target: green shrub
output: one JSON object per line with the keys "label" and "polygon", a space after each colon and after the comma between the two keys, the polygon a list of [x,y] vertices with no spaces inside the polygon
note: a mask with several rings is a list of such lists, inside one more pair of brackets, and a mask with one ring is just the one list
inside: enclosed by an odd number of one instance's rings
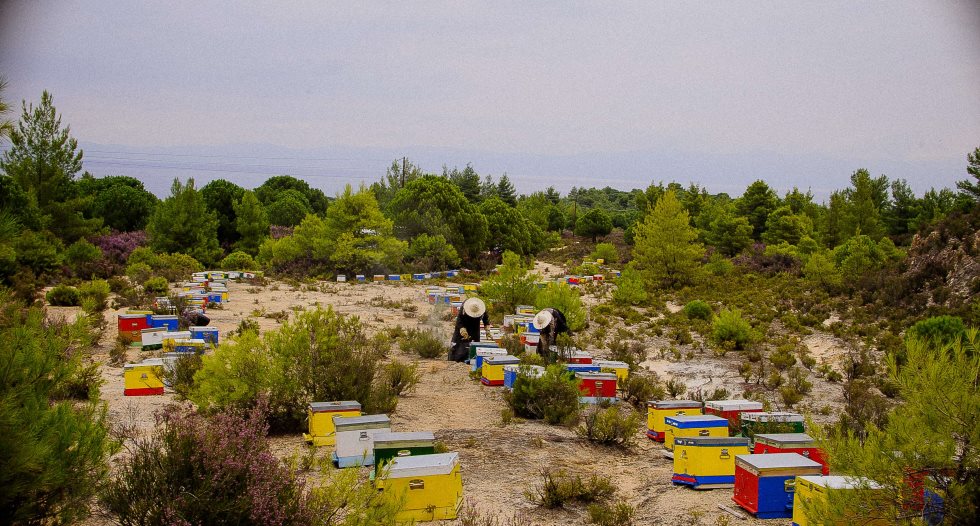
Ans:
{"label": "green shrub", "polygon": [[641,410],[645,409],[648,401],[664,399],[667,394],[664,386],[654,374],[642,374],[639,372],[631,372],[622,383],[620,387],[624,401],[628,402],[636,408]]}
{"label": "green shrub", "polygon": [[46,299],[51,306],[79,306],[81,302],[81,294],[77,288],[66,285],[57,285],[46,294]]}
{"label": "green shrub", "polygon": [[628,340],[622,337],[618,337],[613,339],[609,344],[610,356],[611,360],[624,362],[628,364],[630,371],[634,371],[640,368],[640,364],[647,360],[647,348],[640,342],[633,340]]}
{"label": "green shrub", "polygon": [[715,319],[712,326],[712,338],[718,344],[723,346],[728,345],[735,349],[744,349],[752,338],[752,331],[750,323],[742,318],[740,309],[733,308],[731,309],[723,309]]}
{"label": "green shrub", "polygon": [[570,376],[561,365],[550,365],[541,377],[535,379],[520,374],[515,381],[512,390],[505,394],[505,400],[517,416],[532,419],[542,419],[551,424],[569,425],[577,419],[579,410],[579,390],[574,376]]}
{"label": "green shrub", "polygon": [[598,261],[599,259],[603,259],[605,265],[614,265],[618,263],[620,259],[618,251],[614,245],[610,243],[598,243],[592,252],[589,257],[593,261]]}
{"label": "green shrub", "polygon": [[129,277],[132,282],[137,283],[143,283],[152,277],[153,269],[147,264],[142,262],[138,262],[127,265],[125,272],[127,277]]}
{"label": "green shrub", "polygon": [[72,270],[78,276],[88,277],[94,269],[92,264],[99,260],[102,256],[102,251],[95,245],[84,239],[80,239],[67,248],[64,254],[64,261]]}
{"label": "green shrub", "polygon": [[421,379],[421,374],[419,371],[417,362],[407,363],[399,361],[392,361],[384,365],[382,372],[381,380],[395,397],[412,392]]}
{"label": "green shrub", "polygon": [[539,291],[536,284],[538,276],[532,273],[522,262],[519,255],[508,250],[504,252],[502,265],[498,267],[498,271],[482,282],[480,292],[481,296],[487,300],[487,305],[495,312],[514,312],[516,305],[529,304],[534,304]]}
{"label": "green shrub", "polygon": [[640,417],[636,412],[616,406],[603,408],[597,404],[585,411],[577,431],[578,435],[592,442],[603,445],[613,445],[628,448],[635,444],[637,431],[640,424]]}
{"label": "green shrub", "polygon": [[[90,382],[92,371],[99,378],[99,367],[82,367],[79,349],[91,345],[92,336],[84,320],[80,319],[70,324],[47,320],[41,309],[22,309],[4,292],[0,292],[0,371],[0,429],[0,522],[7,524],[55,524],[79,522],[86,516],[90,502],[108,474],[107,458],[118,448],[109,436],[104,407],[96,403],[97,391],[79,388]],[[83,395],[81,400],[66,399],[77,394]]]}
{"label": "green shrub", "polygon": [[402,350],[408,353],[417,355],[423,358],[431,359],[445,357],[447,353],[447,349],[445,343],[430,330],[424,329],[411,329],[399,340],[399,345]]}
{"label": "green shrub", "polygon": [[686,304],[683,309],[683,313],[690,319],[710,320],[713,313],[711,307],[706,302],[699,300],[695,300]]}
{"label": "green shrub", "polygon": [[306,408],[309,402],[327,400],[358,400],[367,414],[393,410],[397,397],[385,380],[380,360],[390,353],[385,340],[368,338],[360,321],[355,317],[344,316],[330,307],[309,310],[297,314],[278,329],[261,335],[249,330],[219,345],[213,354],[204,356],[202,369],[195,375],[190,397],[204,412],[218,412],[232,407],[249,408],[256,404],[261,394],[268,394],[270,424],[277,430],[296,431],[301,429],[306,417]]}
{"label": "green shrub", "polygon": [[687,385],[681,380],[670,378],[664,383],[664,388],[670,397],[675,399],[687,392]]}
{"label": "green shrub", "polygon": [[966,331],[966,327],[961,317],[944,315],[929,318],[916,323],[907,331],[907,339],[917,338],[927,342],[934,343],[941,345],[953,344],[959,341]]}
{"label": "green shrub", "polygon": [[557,283],[551,282],[538,293],[535,304],[538,309],[550,307],[557,309],[564,314],[570,331],[577,331],[582,329],[586,326],[587,314],[582,302],[579,292],[564,282]]}
{"label": "green shrub", "polygon": [[642,305],[647,301],[648,297],[644,282],[640,273],[631,262],[621,271],[621,275],[613,281],[616,286],[612,293],[613,302],[619,305]]}
{"label": "green shrub", "polygon": [[79,286],[78,290],[83,302],[87,300],[90,301],[95,311],[102,312],[107,306],[107,301],[111,290],[108,282],[104,280],[94,280],[84,283]]}
{"label": "green shrub", "polygon": [[593,473],[586,480],[579,474],[572,474],[562,469],[557,470],[544,470],[541,474],[542,480],[540,485],[525,492],[526,499],[538,505],[550,509],[560,508],[567,504],[586,504],[602,501],[612,497],[616,490],[610,478]]}
{"label": "green shrub", "polygon": [[514,334],[505,334],[502,338],[500,346],[507,351],[509,355],[516,356],[525,356],[525,348],[518,335]]}
{"label": "green shrub", "polygon": [[160,266],[153,269],[155,273],[164,277],[171,282],[178,282],[182,280],[186,280],[192,273],[204,270],[204,266],[190,255],[178,253],[172,254],[159,254]]}
{"label": "green shrub", "polygon": [[625,501],[620,501],[612,504],[600,503],[590,504],[587,509],[589,518],[589,523],[599,526],[633,526],[635,515],[635,508]]}
{"label": "green shrub", "polygon": [[252,257],[252,256],[245,252],[239,251],[235,251],[220,261],[219,265],[222,269],[231,270],[241,270],[246,271],[257,270],[259,267]]}
{"label": "green shrub", "polygon": [[164,369],[164,378],[169,383],[171,388],[176,395],[178,399],[187,399],[192,391],[194,383],[194,376],[201,368],[203,364],[202,355],[195,353],[184,353],[176,359],[172,368]]}
{"label": "green shrub", "polygon": [[160,276],[149,278],[144,282],[143,287],[144,291],[148,294],[155,295],[165,295],[169,290],[169,283],[166,278]]}

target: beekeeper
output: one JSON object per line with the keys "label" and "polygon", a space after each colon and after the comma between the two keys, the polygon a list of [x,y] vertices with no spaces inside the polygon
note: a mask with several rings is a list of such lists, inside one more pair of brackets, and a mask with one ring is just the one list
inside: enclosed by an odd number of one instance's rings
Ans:
{"label": "beekeeper", "polygon": [[459,310],[453,334],[449,356],[449,361],[463,362],[468,358],[470,342],[481,342],[481,332],[480,327],[481,321],[486,328],[490,328],[489,319],[485,303],[479,298],[472,297],[466,299]]}
{"label": "beekeeper", "polygon": [[560,310],[553,308],[545,308],[537,313],[532,320],[533,327],[539,330],[540,334],[538,349],[538,354],[543,357],[549,357],[551,347],[555,342],[558,335],[568,333],[569,330],[565,316]]}

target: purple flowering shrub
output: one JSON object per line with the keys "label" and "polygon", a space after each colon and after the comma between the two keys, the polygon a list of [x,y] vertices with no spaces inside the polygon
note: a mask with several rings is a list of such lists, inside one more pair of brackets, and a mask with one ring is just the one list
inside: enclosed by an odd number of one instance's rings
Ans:
{"label": "purple flowering shrub", "polygon": [[92,243],[102,250],[103,257],[117,264],[121,265],[125,264],[130,254],[136,249],[147,244],[147,236],[145,231],[135,231],[131,232],[116,232],[106,235],[96,237],[91,239]]}

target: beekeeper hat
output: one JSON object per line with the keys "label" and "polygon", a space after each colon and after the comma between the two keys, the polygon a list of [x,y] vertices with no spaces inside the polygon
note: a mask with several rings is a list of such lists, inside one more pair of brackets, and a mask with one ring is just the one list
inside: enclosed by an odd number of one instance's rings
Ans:
{"label": "beekeeper hat", "polygon": [[553,314],[548,310],[542,310],[535,315],[532,321],[532,325],[539,330],[546,328],[553,320]]}
{"label": "beekeeper hat", "polygon": [[469,298],[465,300],[462,307],[467,316],[474,318],[481,318],[486,311],[486,305],[481,299],[473,297],[475,298]]}

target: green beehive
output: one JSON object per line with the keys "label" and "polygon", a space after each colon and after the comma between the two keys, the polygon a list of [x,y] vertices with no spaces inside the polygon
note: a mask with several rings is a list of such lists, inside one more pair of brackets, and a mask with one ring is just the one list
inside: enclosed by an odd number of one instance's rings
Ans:
{"label": "green beehive", "polygon": [[804,417],[800,414],[788,412],[747,412],[740,415],[740,434],[744,437],[752,438],[757,434],[788,433],[803,433],[805,429]]}
{"label": "green beehive", "polygon": [[376,473],[380,474],[384,467],[396,458],[402,457],[435,454],[435,440],[433,432],[387,432],[374,435],[374,456]]}

